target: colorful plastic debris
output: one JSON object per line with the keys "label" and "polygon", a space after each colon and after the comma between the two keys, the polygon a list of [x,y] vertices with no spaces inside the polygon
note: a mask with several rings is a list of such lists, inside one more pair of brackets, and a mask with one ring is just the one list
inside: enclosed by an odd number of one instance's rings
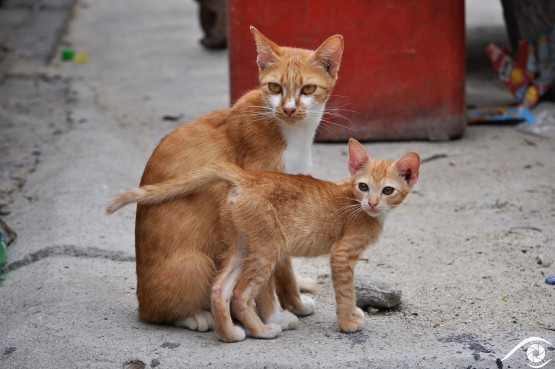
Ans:
{"label": "colorful plastic debris", "polygon": [[510,56],[508,50],[500,47],[494,44],[489,44],[486,49],[489,58],[495,70],[497,70],[500,79],[515,98],[516,102],[526,108],[531,108],[536,105],[539,100],[555,80],[555,48],[550,48],[550,45],[555,45],[555,25],[548,30],[539,35],[537,39],[531,41],[523,40],[519,41],[519,48],[516,61]]}
{"label": "colorful plastic debris", "polygon": [[534,114],[527,108],[523,106],[501,106],[503,107],[485,108],[471,108],[467,109],[467,121],[469,124],[476,123],[490,122],[509,121],[520,121],[524,120],[530,123],[534,123]]}

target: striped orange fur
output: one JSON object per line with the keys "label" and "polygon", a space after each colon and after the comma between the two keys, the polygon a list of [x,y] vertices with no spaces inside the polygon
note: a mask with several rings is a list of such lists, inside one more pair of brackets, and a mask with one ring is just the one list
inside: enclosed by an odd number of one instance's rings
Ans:
{"label": "striped orange fur", "polygon": [[[244,339],[246,333],[231,321],[231,311],[254,337],[273,338],[280,334],[281,328],[273,324],[265,324],[254,307],[254,300],[266,291],[264,287],[271,282],[276,268],[291,256],[315,256],[329,254],[336,300],[339,329],[344,332],[355,332],[363,329],[363,312],[355,306],[354,269],[360,255],[368,245],[377,242],[386,214],[400,205],[418,179],[420,160],[416,153],[407,153],[396,161],[372,160],[363,147],[354,139],[349,144],[349,169],[353,177],[337,184],[316,179],[310,176],[248,171],[229,163],[216,163],[160,184],[146,186],[121,192],[112,202],[119,207],[136,201],[144,206],[161,203],[180,197],[193,196],[207,186],[220,182],[228,186],[226,202],[220,207],[225,234],[233,241],[228,249],[226,260],[213,285],[211,299],[217,334],[225,341],[238,341]],[[287,287],[299,291],[294,281]],[[293,292],[289,298],[300,298]],[[302,300],[290,302],[302,305]]]}

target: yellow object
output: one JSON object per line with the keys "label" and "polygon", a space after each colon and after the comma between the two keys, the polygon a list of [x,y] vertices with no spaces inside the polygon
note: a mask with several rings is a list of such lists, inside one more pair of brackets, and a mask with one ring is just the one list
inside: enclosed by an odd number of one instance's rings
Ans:
{"label": "yellow object", "polygon": [[517,85],[522,81],[523,77],[523,71],[519,68],[514,67],[510,75],[510,78],[511,84],[516,85]]}
{"label": "yellow object", "polygon": [[539,98],[539,93],[536,87],[534,86],[530,86],[526,91],[524,95],[524,104],[527,106],[531,106],[535,105]]}
{"label": "yellow object", "polygon": [[75,55],[74,59],[73,59],[75,63],[86,63],[90,61],[88,54],[86,51],[80,51]]}

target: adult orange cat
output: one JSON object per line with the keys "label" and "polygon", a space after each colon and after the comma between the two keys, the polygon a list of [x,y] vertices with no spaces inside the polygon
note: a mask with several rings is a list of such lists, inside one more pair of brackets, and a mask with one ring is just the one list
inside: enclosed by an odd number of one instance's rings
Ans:
{"label": "adult orange cat", "polygon": [[[336,81],[343,50],[343,39],[340,35],[331,36],[315,51],[278,46],[255,29],[250,28],[256,42],[260,87],[247,93],[230,108],[212,112],[176,129],[161,140],[148,162],[141,180],[141,185],[155,184],[183,175],[207,164],[218,161],[229,162],[246,169],[291,173],[308,173],[311,167],[311,146],[315,132],[325,110],[325,104]],[[210,309],[210,291],[216,272],[222,268],[222,256],[227,252],[230,242],[221,231],[221,220],[218,210],[226,195],[225,185],[217,184],[207,187],[195,195],[155,206],[137,206],[135,235],[137,286],[140,319],[147,322],[175,324],[195,330],[204,331],[212,328],[213,318]],[[276,268],[275,275],[277,292],[282,306],[299,315],[311,314],[314,308],[313,301],[300,296],[289,258],[285,258]],[[278,323],[283,329],[295,327],[297,317],[281,309],[275,298],[274,284],[270,283],[261,293],[265,298],[256,304],[263,321]]]}
{"label": "adult orange cat", "polygon": [[217,163],[162,183],[125,191],[118,195],[106,209],[110,213],[132,202],[143,204],[156,204],[193,194],[208,185],[223,181],[232,185],[222,212],[225,227],[236,243],[230,249],[226,267],[220,272],[212,289],[212,307],[218,336],[225,341],[233,342],[245,339],[245,333],[241,327],[233,325],[230,312],[230,299],[234,315],[241,321],[254,337],[274,338],[282,331],[279,326],[262,322],[254,308],[253,301],[262,286],[272,279],[273,270],[282,258],[291,256],[316,256],[331,253],[332,278],[336,295],[337,316],[340,330],[344,332],[356,332],[363,328],[363,312],[356,307],[353,277],[355,264],[367,245],[377,240],[387,213],[392,209],[400,205],[418,179],[420,160],[416,153],[407,153],[394,162],[387,160],[372,160],[362,146],[354,139],[349,144],[349,168],[352,178],[337,184],[319,180],[309,176],[247,171],[228,163]]}

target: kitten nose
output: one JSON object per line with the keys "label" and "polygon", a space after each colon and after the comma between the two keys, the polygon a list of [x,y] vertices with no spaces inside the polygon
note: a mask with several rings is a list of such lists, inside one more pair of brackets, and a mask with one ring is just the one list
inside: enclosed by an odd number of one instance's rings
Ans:
{"label": "kitten nose", "polygon": [[379,204],[376,202],[374,203],[369,201],[368,203],[372,211],[373,209],[374,211],[375,207]]}
{"label": "kitten nose", "polygon": [[294,107],[288,107],[284,106],[283,109],[284,113],[285,112],[290,118],[291,116],[296,110],[296,108]]}

